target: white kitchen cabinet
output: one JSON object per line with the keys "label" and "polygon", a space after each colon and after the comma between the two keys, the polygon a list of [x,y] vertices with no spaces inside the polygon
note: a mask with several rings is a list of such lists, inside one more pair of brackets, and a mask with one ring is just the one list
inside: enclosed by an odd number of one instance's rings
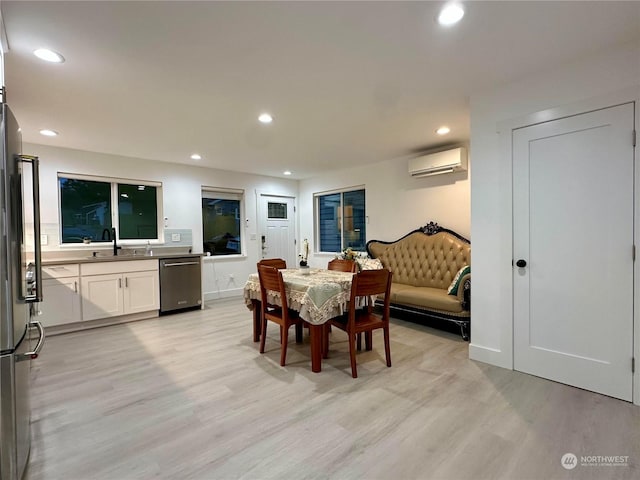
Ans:
{"label": "white kitchen cabinet", "polygon": [[42,270],[43,276],[43,300],[39,305],[40,314],[39,321],[46,327],[78,322],[82,321],[81,308],[79,270],[79,264],[66,264],[60,265],[44,266]]}
{"label": "white kitchen cabinet", "polygon": [[79,290],[79,277],[71,277],[69,278],[53,279],[43,280],[43,301],[38,305],[42,315],[38,319],[45,327],[82,321],[81,312],[81,304]]}
{"label": "white kitchen cabinet", "polygon": [[82,317],[85,321],[157,310],[159,309],[158,260],[137,260],[129,261],[82,264],[81,269]]}
{"label": "white kitchen cabinet", "polygon": [[158,270],[154,271],[148,271],[128,273],[124,275],[124,309],[125,313],[135,313],[148,311],[150,310],[159,309],[159,281]]}
{"label": "white kitchen cabinet", "polygon": [[124,314],[122,286],[122,274],[108,274],[102,275],[83,276],[81,279],[82,303],[82,319],[86,321],[115,316]]}

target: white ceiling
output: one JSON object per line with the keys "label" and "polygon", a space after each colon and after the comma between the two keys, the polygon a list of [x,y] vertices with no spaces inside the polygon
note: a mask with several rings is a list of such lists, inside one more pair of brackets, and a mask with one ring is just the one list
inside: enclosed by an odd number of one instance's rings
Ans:
{"label": "white ceiling", "polygon": [[[425,148],[469,140],[469,95],[606,50],[614,45],[640,40],[640,2],[464,2],[467,14],[459,25],[445,29],[434,21],[443,2],[12,2],[3,0],[1,5],[10,49],[6,56],[7,99],[23,129],[23,140],[28,142],[276,176],[290,168],[294,178],[307,178],[326,170],[405,157]],[[46,64],[32,55],[32,51],[44,45],[65,55],[66,63]],[[257,115],[268,110],[276,120],[268,126],[257,123]],[[442,124],[450,125],[452,133],[443,139],[433,132]],[[37,132],[46,127],[61,133],[51,140]],[[196,151],[204,158],[196,163],[188,157]]]}

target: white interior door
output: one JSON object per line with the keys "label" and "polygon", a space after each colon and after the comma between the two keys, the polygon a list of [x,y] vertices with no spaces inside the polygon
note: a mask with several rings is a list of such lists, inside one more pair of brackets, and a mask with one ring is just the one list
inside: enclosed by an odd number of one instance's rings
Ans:
{"label": "white interior door", "polygon": [[632,400],[633,317],[633,296],[634,154],[632,142],[634,123],[634,104],[627,104],[519,129],[513,132],[514,260],[527,262],[525,267],[514,266],[514,366],[517,370],[626,400]]}
{"label": "white interior door", "polygon": [[297,256],[295,234],[295,218],[294,199],[291,197],[285,197],[262,195],[260,197],[261,209],[261,234],[262,258],[280,258],[285,259],[289,268],[294,268],[297,264]]}

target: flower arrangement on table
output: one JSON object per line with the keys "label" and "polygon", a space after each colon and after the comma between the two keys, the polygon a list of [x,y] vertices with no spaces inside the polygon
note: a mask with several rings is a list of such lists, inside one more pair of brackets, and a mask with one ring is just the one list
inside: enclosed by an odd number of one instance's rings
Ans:
{"label": "flower arrangement on table", "polygon": [[362,252],[354,251],[350,246],[341,252],[336,254],[335,258],[340,259],[351,260],[355,261],[358,269],[358,271],[366,270],[377,269],[383,268],[382,264],[379,259],[374,259],[370,258],[367,252]]}
{"label": "flower arrangement on table", "polygon": [[302,268],[308,266],[308,259],[309,251],[310,249],[308,240],[305,238],[303,241],[302,246],[302,250],[300,254],[299,253],[300,260],[299,264]]}
{"label": "flower arrangement on table", "polygon": [[357,260],[360,256],[360,252],[353,251],[351,247],[348,247],[339,254],[337,258],[348,260]]}
{"label": "flower arrangement on table", "polygon": [[366,253],[355,251],[350,247],[348,247],[338,254],[336,254],[336,259],[350,260],[355,262],[357,271],[361,271],[360,259],[366,257]]}

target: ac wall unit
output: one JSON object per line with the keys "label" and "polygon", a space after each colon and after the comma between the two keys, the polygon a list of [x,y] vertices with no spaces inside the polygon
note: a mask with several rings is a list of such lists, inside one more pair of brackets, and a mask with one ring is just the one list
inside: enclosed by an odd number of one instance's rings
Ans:
{"label": "ac wall unit", "polygon": [[409,174],[413,177],[422,177],[467,170],[468,161],[466,148],[460,147],[452,149],[428,154],[409,160]]}

